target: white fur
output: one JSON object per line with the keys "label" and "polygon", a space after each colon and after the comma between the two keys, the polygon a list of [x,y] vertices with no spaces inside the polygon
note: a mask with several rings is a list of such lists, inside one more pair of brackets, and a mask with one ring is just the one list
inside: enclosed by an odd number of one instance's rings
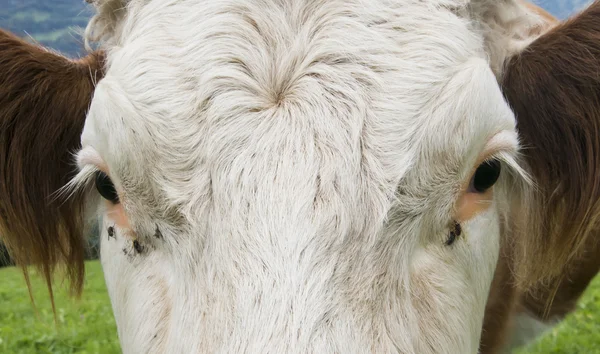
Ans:
{"label": "white fur", "polygon": [[[107,75],[98,84],[82,137],[84,147],[94,149],[108,166],[132,228],[117,228],[116,237],[108,237],[106,229],[115,224],[109,215],[103,215],[101,258],[124,352],[213,353],[255,352],[266,353],[477,353],[483,313],[498,254],[501,222],[510,192],[509,173],[503,174],[490,209],[463,224],[463,233],[453,246],[444,245],[454,218],[454,205],[480,154],[491,144],[506,144],[501,156],[509,165],[514,163],[516,144],[513,115],[503,99],[490,65],[501,61],[489,41],[499,27],[483,24],[488,15],[475,12],[490,7],[485,1],[353,0],[164,0],[98,1],[99,12],[87,33],[102,39],[109,54]],[[133,238],[145,248],[141,255],[134,252]]]}

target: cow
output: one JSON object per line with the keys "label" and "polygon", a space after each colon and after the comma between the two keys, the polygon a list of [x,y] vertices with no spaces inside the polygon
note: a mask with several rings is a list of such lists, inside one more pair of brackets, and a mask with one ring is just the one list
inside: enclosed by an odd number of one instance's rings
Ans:
{"label": "cow", "polygon": [[52,297],[52,275],[63,269],[75,296],[83,290],[85,229],[98,221],[101,233],[101,262],[124,353],[270,352],[279,353],[495,353],[508,347],[515,321],[555,321],[568,313],[597,270],[596,220],[600,212],[600,125],[596,115],[600,104],[600,3],[596,3],[563,24],[527,3],[515,0],[92,0],[96,11],[84,33],[89,55],[76,61],[26,42],[3,30],[0,40],[0,234],[17,265],[37,268],[46,280]]}

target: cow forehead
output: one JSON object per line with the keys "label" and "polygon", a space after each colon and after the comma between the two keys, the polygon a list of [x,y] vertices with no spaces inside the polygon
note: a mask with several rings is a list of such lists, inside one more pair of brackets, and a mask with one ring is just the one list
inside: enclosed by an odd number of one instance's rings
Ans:
{"label": "cow forehead", "polygon": [[[316,188],[340,189],[348,197],[364,188],[383,213],[401,178],[411,170],[443,164],[467,170],[492,134],[514,127],[514,122],[484,58],[482,39],[468,28],[468,23],[444,7],[408,1],[391,4],[387,1],[300,1],[278,2],[256,1],[204,1],[152,2],[136,10],[133,6],[115,47],[111,49],[106,77],[99,83],[83,137],[84,144],[94,145],[132,194],[143,194],[141,185],[159,184],[160,193],[174,205],[191,207],[220,185],[259,189],[279,183],[298,186],[309,195]],[[230,190],[223,189],[222,200],[229,200]],[[279,196],[264,197],[273,203]]]}

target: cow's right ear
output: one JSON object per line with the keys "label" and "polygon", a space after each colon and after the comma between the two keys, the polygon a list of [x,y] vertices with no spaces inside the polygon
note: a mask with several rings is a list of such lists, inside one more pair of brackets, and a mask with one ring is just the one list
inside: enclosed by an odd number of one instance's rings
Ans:
{"label": "cow's right ear", "polygon": [[582,13],[556,26],[507,61],[501,82],[503,91],[516,116],[518,131],[524,148],[522,153],[537,186],[522,200],[515,227],[520,230],[515,238],[518,245],[516,255],[516,272],[520,284],[526,288],[542,284],[559,283],[568,264],[585,250],[586,245],[594,245],[599,240],[592,240],[600,225],[600,2],[596,1]]}
{"label": "cow's right ear", "polygon": [[17,264],[24,267],[32,265],[42,272],[51,290],[51,276],[57,265],[64,265],[73,290],[79,294],[83,283],[85,243],[83,232],[83,196],[73,195],[65,200],[56,198],[56,193],[77,173],[73,155],[80,146],[80,137],[96,83],[102,76],[103,56],[98,52],[78,60],[72,60],[38,46],[29,43],[5,31],[0,30],[0,238],[8,248],[10,255]]}

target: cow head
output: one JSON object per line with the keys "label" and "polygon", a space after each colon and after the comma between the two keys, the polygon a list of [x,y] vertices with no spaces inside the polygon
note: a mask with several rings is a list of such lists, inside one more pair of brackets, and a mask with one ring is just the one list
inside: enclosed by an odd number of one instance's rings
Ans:
{"label": "cow head", "polygon": [[[37,62],[8,58],[25,88],[14,86],[10,76],[0,77],[10,111],[2,113],[1,188],[10,197],[2,201],[2,234],[19,264],[38,264],[48,277],[55,264],[64,262],[80,288],[82,227],[88,215],[96,215],[101,226],[101,259],[124,351],[211,352],[267,351],[278,352],[428,352],[472,353],[477,351],[486,301],[503,239],[508,239],[522,205],[535,199],[525,166],[535,178],[548,171],[521,158],[513,106],[549,105],[535,100],[543,90],[561,90],[535,81],[530,91],[513,95],[513,57],[527,48],[546,23],[522,4],[511,1],[396,1],[132,1],[97,0],[97,12],[86,32],[88,40],[98,40],[106,57],[87,115],[83,117],[94,86],[88,71],[96,59],[74,63],[50,53]],[[77,147],[78,174],[73,177],[67,168],[68,156]],[[537,153],[553,166],[577,151],[570,150],[559,156]],[[60,186],[61,205],[44,205],[53,190]],[[547,126],[547,139],[562,138],[559,126]],[[2,51],[27,46],[13,39]],[[64,69],[35,71],[56,62]],[[569,31],[559,29],[546,35],[561,38]],[[503,82],[511,100],[507,104],[498,80]],[[534,247],[542,242],[540,236],[523,243]],[[560,61],[576,60],[566,51]]]}

